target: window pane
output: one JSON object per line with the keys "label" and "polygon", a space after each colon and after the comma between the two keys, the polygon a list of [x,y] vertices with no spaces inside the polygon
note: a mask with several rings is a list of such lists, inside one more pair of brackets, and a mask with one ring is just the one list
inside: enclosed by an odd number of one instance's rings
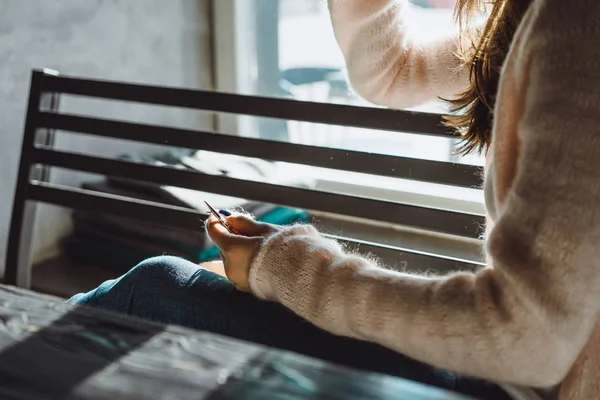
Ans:
{"label": "window pane", "polygon": [[[255,76],[255,93],[268,96],[289,97],[305,101],[327,102],[367,106],[373,106],[353,93],[347,82],[344,61],[335,39],[327,7],[327,2],[323,0],[252,0],[255,6],[256,56],[257,72]],[[483,159],[478,156],[463,158],[455,156],[457,142],[450,139],[397,132],[386,132],[294,122],[261,120],[258,127],[261,136],[265,138],[331,147],[443,161],[465,162],[482,165]],[[456,27],[453,15],[454,0],[422,0],[413,2],[421,34],[431,38],[451,34]],[[413,110],[440,113],[449,112],[445,102],[434,101]]]}

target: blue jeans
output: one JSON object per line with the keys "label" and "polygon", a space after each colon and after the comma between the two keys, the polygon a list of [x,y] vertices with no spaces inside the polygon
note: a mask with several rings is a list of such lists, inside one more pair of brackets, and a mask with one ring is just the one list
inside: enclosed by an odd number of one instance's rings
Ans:
{"label": "blue jeans", "polygon": [[492,384],[464,377],[420,363],[376,344],[333,335],[314,326],[279,304],[260,300],[249,294],[235,290],[232,283],[223,277],[180,258],[164,256],[146,260],[118,279],[108,281],[88,293],[75,295],[69,301],[75,303],[98,307],[166,324],[173,324],[208,331],[299,353],[356,368],[389,374],[466,394],[482,399],[509,399],[502,389]]}

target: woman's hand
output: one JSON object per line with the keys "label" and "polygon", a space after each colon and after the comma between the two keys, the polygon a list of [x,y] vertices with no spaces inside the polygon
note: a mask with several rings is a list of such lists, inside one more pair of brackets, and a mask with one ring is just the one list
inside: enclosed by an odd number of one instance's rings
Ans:
{"label": "woman's hand", "polygon": [[210,238],[220,250],[222,260],[226,276],[235,284],[236,289],[241,291],[250,292],[249,282],[249,270],[255,256],[266,237],[277,232],[281,229],[274,225],[258,222],[245,215],[232,215],[234,216],[225,217],[227,222],[238,234],[231,234],[215,217],[211,216],[206,223],[206,230]]}

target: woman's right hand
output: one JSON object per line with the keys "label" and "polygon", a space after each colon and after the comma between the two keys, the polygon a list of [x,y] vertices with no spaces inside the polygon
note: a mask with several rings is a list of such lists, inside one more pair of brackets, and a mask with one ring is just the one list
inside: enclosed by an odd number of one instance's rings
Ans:
{"label": "woman's right hand", "polygon": [[259,222],[245,215],[234,215],[226,217],[227,222],[236,233],[229,232],[215,217],[211,216],[206,223],[206,230],[210,238],[220,250],[221,258],[224,272],[228,279],[232,281],[237,289],[241,291],[250,292],[249,279],[250,268],[256,255],[260,249],[266,237],[278,232],[281,228],[275,225]]}

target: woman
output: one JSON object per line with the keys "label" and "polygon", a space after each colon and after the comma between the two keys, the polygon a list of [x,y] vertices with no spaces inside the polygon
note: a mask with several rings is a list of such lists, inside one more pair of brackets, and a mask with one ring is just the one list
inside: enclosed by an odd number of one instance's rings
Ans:
{"label": "woman", "polygon": [[[371,101],[392,107],[404,107],[443,95],[465,114],[448,120],[465,138],[465,150],[488,149],[485,190],[488,215],[487,268],[475,273],[459,273],[441,277],[416,276],[382,269],[369,260],[345,252],[310,226],[276,227],[252,221],[244,216],[230,216],[227,221],[243,236],[229,234],[214,218],[207,222],[207,232],[222,251],[223,266],[230,281],[174,257],[149,260],[122,277],[72,300],[166,322],[179,323],[273,345],[355,366],[387,372],[484,398],[528,398],[591,399],[600,394],[600,329],[596,329],[600,305],[600,274],[596,265],[600,257],[600,227],[595,220],[600,211],[600,49],[596,42],[600,24],[600,3],[596,0],[496,0],[487,23],[472,42],[470,34],[429,43],[419,43],[407,33],[408,3],[389,0],[329,0],[337,38],[347,60],[350,76],[356,90]],[[459,0],[457,8],[463,28],[484,0]],[[501,387],[461,376],[469,376],[499,383]]]}

